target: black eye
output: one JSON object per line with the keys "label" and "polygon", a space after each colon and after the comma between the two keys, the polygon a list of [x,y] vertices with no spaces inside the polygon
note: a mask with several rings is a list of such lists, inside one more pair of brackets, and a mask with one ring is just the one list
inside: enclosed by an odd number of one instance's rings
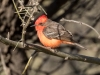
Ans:
{"label": "black eye", "polygon": [[42,26],[43,26],[43,23],[38,23]]}

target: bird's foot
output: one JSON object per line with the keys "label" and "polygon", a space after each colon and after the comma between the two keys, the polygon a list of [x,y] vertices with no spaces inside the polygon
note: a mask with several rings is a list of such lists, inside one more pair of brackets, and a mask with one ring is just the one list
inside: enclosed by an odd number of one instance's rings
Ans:
{"label": "bird's foot", "polygon": [[52,52],[57,53],[59,51],[56,49],[52,49]]}
{"label": "bird's foot", "polygon": [[69,58],[70,57],[65,57],[64,60],[68,60]]}

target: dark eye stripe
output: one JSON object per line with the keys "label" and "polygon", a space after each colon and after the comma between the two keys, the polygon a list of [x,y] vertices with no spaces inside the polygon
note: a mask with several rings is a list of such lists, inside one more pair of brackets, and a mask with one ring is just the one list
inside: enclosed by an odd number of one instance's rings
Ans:
{"label": "dark eye stripe", "polygon": [[43,23],[39,23],[39,25],[43,26]]}

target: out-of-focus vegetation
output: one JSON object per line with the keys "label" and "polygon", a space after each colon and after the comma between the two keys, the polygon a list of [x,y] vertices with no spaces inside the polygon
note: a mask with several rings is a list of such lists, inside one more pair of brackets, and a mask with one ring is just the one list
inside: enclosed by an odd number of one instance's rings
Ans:
{"label": "out-of-focus vegetation", "polygon": [[[89,49],[87,50],[82,50],[74,46],[71,46],[63,45],[58,48],[58,50],[60,50],[64,52],[69,52],[69,53],[85,55],[95,57],[100,57],[100,41],[94,31],[93,31],[89,28],[85,26],[80,25],[75,23],[64,22],[60,22],[60,19],[63,18],[80,21],[88,24],[95,28],[100,34],[100,27],[99,23],[100,15],[100,1],[98,0],[39,0],[40,3],[46,11],[48,15],[49,18],[64,25],[64,27],[72,32],[76,41],[87,48]],[[65,61],[65,60],[58,57],[48,55],[43,53],[39,53],[34,60],[30,65],[26,73],[26,75],[99,75],[100,73],[100,66],[95,64],[92,64],[84,62],[74,61]],[[22,32],[21,22],[18,17],[19,16],[15,13],[15,9],[12,3],[12,0],[1,0],[0,3],[0,35],[1,35],[6,38],[9,31],[9,39],[13,40],[18,41],[21,39],[21,30]],[[2,53],[3,58],[5,63],[6,71],[8,75],[21,75],[21,74],[30,55],[32,54],[33,50],[28,50],[16,49],[15,51],[11,51],[15,48],[9,46],[3,45],[5,44],[0,43],[0,46]],[[27,28],[26,38],[26,42],[31,43],[40,43],[36,35],[34,28],[30,27]],[[0,57],[0,75],[4,75],[5,72],[3,68],[3,65]],[[27,0],[25,0],[24,4],[25,4],[26,6],[29,1]],[[18,4],[17,0],[16,1],[16,5],[18,5]]]}

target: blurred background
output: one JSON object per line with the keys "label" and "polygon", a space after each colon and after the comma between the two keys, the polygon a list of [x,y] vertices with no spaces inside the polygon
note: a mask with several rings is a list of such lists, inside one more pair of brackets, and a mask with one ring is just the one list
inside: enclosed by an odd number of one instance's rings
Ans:
{"label": "blurred background", "polygon": [[[82,45],[88,49],[89,50],[83,50],[77,47],[73,46],[66,45],[62,45],[57,49],[63,52],[66,52],[74,54],[79,54],[94,57],[100,57],[100,40],[99,40],[97,35],[94,31],[87,27],[86,26],[75,23],[64,22],[60,22],[60,19],[65,18],[70,20],[74,20],[79,21],[86,23],[90,25],[94,28],[100,33],[100,0],[39,0],[40,5],[44,8],[47,13],[49,18],[53,20],[62,24],[67,30],[71,31],[73,35],[75,40]],[[25,75],[100,75],[100,66],[95,64],[91,64],[86,62],[74,61],[75,60],[71,61],[70,60],[66,61],[64,59],[57,57],[45,54],[46,53],[39,53],[32,61],[30,65],[27,70]],[[0,51],[1,49],[0,56],[0,75],[21,75],[22,72],[29,58],[34,51],[35,50],[27,50],[17,49],[14,51],[13,52],[14,47],[9,46],[2,43],[0,43]],[[19,41],[21,38],[21,30],[22,32],[21,22],[16,13],[14,13],[15,11],[15,9],[12,3],[12,0],[0,0],[0,35],[1,35],[6,38],[9,31],[11,41],[12,40],[17,41]],[[35,29],[31,27],[28,27],[27,29],[26,38],[26,42],[31,43],[36,43],[40,44],[39,40],[37,37]],[[27,4],[29,1],[30,0],[25,0],[24,4],[27,5]],[[18,5],[18,1],[16,0],[16,5]],[[5,64],[2,63],[4,62]]]}

